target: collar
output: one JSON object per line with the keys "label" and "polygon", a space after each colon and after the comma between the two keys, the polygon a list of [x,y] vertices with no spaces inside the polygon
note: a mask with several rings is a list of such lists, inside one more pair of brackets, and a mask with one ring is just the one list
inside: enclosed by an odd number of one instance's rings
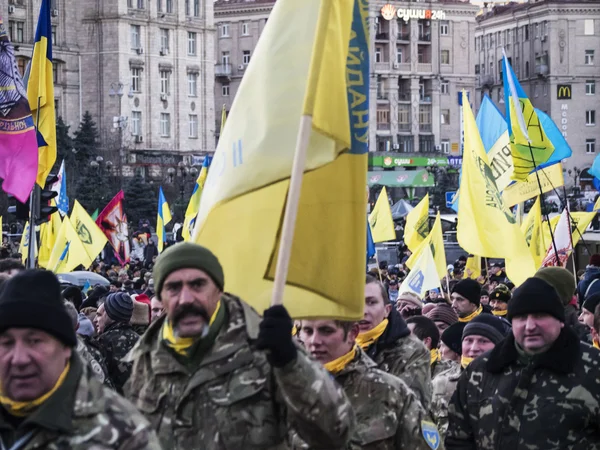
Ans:
{"label": "collar", "polygon": [[126,328],[132,329],[132,327],[129,323],[121,322],[114,322],[106,326],[103,332],[100,336],[105,334],[109,332],[109,331],[125,329]]}
{"label": "collar", "polygon": [[481,313],[483,309],[482,305],[480,304],[478,308],[472,313],[468,316],[463,318],[459,317],[458,320],[460,322],[469,322],[474,318],[481,314]]}
{"label": "collar", "polygon": [[593,341],[593,347],[597,349],[600,349],[600,343],[597,338],[594,338]]}
{"label": "collar", "polygon": [[493,310],[492,313],[495,316],[502,316],[502,317],[507,315],[507,310],[499,311]]}
{"label": "collar", "polygon": [[467,367],[475,358],[468,357],[464,355],[462,355],[461,358],[461,367],[464,369],[468,368]]}
{"label": "collar", "polygon": [[363,333],[359,334],[356,339],[356,343],[364,350],[365,350],[370,346],[377,341],[377,340],[384,332],[389,322],[387,318],[382,321],[382,322],[372,329]]}
{"label": "collar", "polygon": [[357,352],[357,345],[354,345],[350,351],[336,359],[324,364],[325,369],[331,374],[335,375],[344,369],[349,363],[355,359]]}
{"label": "collar", "polygon": [[440,349],[435,348],[430,350],[430,366],[434,366],[433,365],[441,360],[441,354],[439,350]]}
{"label": "collar", "polygon": [[337,381],[343,376],[347,375],[353,372],[363,372],[370,369],[377,368],[377,364],[368,356],[366,352],[361,349],[357,344],[354,348],[355,350],[355,355],[354,359],[350,360],[346,366],[336,374],[332,374]]}

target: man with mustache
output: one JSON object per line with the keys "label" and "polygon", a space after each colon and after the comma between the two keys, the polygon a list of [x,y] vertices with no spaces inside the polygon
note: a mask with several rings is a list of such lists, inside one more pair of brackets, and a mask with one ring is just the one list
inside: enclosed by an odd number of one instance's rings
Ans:
{"label": "man with mustache", "polygon": [[600,449],[600,423],[598,419],[600,364],[600,352],[588,344],[580,342],[576,334],[565,324],[565,309],[555,288],[540,278],[528,278],[513,294],[506,317],[512,322],[512,332],[492,349],[470,363],[462,373],[449,406],[449,424],[445,444],[447,449],[475,449],[484,450],[507,449]]}
{"label": "man with mustache", "polygon": [[354,414],[350,403],[342,390],[319,363],[313,361],[294,341],[292,335],[292,320],[283,306],[275,306],[266,310],[262,319],[250,306],[240,299],[224,292],[225,277],[218,259],[208,249],[192,243],[179,243],[165,250],[158,258],[153,270],[157,296],[164,308],[164,314],[153,322],[127,359],[135,363],[126,391],[128,396],[153,425],[164,448],[217,450],[224,449],[262,450],[284,448],[288,431],[293,428],[305,443],[318,448],[344,448],[353,428]]}

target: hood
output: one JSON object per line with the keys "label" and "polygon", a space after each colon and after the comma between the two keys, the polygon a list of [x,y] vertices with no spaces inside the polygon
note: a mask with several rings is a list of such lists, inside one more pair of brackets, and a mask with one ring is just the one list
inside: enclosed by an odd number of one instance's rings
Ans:
{"label": "hood", "polygon": [[585,271],[584,278],[585,281],[589,281],[596,278],[600,275],[600,267],[594,266],[587,266]]}
{"label": "hood", "polygon": [[378,346],[382,346],[394,344],[397,340],[410,334],[410,330],[407,325],[405,321],[398,311],[393,307],[388,317],[389,322],[384,332],[378,341]]}

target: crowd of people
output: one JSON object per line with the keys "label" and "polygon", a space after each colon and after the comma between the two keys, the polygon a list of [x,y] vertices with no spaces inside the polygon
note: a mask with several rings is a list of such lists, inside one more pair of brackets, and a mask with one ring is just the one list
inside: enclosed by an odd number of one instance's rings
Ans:
{"label": "crowd of people", "polygon": [[593,255],[577,286],[571,273],[560,267],[543,268],[516,289],[499,263],[477,279],[456,277],[465,261],[462,257],[439,289],[431,289],[424,298],[398,289],[405,274],[403,267],[383,267],[366,275],[364,315],[358,322],[315,317],[293,321],[283,306],[271,306],[260,315],[242,299],[225,292],[226,276],[216,257],[208,249],[188,242],[170,246],[147,267],[141,260],[126,266],[95,264],[93,270],[109,279],[110,286],[95,285],[85,292],[78,286],[61,286],[54,273],[41,270],[26,270],[18,260],[0,259],[0,448],[29,449],[37,448],[192,449],[498,449],[513,448],[552,449],[600,449],[600,389],[600,344],[600,255]]}

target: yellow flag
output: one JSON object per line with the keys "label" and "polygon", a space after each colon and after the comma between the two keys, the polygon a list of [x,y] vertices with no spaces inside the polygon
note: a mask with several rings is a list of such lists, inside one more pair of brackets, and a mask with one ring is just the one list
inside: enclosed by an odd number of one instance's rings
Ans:
{"label": "yellow flag", "polygon": [[77,266],[82,265],[86,268],[92,265],[92,260],[87,253],[78,235],[69,218],[65,217],[60,228],[56,241],[49,260],[47,268],[55,273],[65,273],[73,271]]}
{"label": "yellow flag", "polygon": [[[521,226],[521,230],[524,235],[535,263],[535,268],[540,268],[547,251],[548,246],[544,238],[541,210],[540,197],[538,196],[534,204],[530,210],[525,220]],[[546,230],[549,227],[545,226]]]}
{"label": "yellow flag", "polygon": [[504,189],[502,194],[505,204],[509,207],[535,197],[540,194],[540,184],[543,193],[548,192],[556,188],[564,185],[563,169],[561,163],[557,163],[543,169],[538,170],[540,183],[538,183],[536,174],[530,174],[525,181],[521,181],[515,182]]}
{"label": "yellow flag", "polygon": [[427,193],[425,196],[412,211],[409,212],[406,218],[406,223],[404,233],[404,241],[411,252],[414,252],[422,241],[426,238],[429,233],[429,197]]}
{"label": "yellow flag", "polygon": [[[29,232],[30,234],[29,226],[29,222],[26,222],[22,235],[20,243],[20,247],[19,252],[21,255],[21,259],[24,265],[28,257],[29,249]],[[37,246],[35,239],[34,240],[33,245],[36,246],[35,251],[35,257],[38,251]],[[35,233],[34,236],[35,238]]]}
{"label": "yellow flag", "polygon": [[371,227],[373,242],[377,243],[396,239],[395,226],[393,220],[390,206],[386,189],[384,186],[380,193],[372,212],[369,216],[369,223]]}
{"label": "yellow flag", "polygon": [[[365,198],[369,112],[369,34],[368,3],[364,1],[277,0],[262,33],[228,116],[202,194],[193,240],[208,247],[217,255],[227,275],[227,290],[241,296],[260,312],[270,305],[282,224],[297,140],[300,128],[310,134],[283,304],[293,317],[332,317],[354,319],[362,317],[364,306],[364,263],[366,243]],[[344,261],[342,265],[326,263],[333,260]]]}
{"label": "yellow flag", "polygon": [[463,278],[470,278],[475,280],[481,276],[482,267],[481,266],[481,256],[472,255],[467,258]]}
{"label": "yellow flag", "polygon": [[[583,235],[598,212],[598,204],[594,206],[594,212],[570,212],[573,247],[574,248],[582,237]],[[551,242],[551,237],[547,222],[544,222],[543,235],[548,248]],[[550,225],[553,231],[555,230],[560,218],[560,214],[550,219]],[[598,201],[600,203],[600,197]]]}
{"label": "yellow flag", "polygon": [[41,225],[40,230],[40,244],[38,260],[39,266],[47,269],[49,260],[56,241],[56,239],[62,223],[60,215],[61,214],[55,213],[50,215],[50,221]]}
{"label": "yellow flag", "polygon": [[443,236],[440,213],[438,212],[433,226],[429,234],[426,239],[422,241],[418,248],[413,253],[406,263],[409,268],[413,269],[427,246],[430,249],[434,259],[437,273],[440,279],[446,276],[447,270],[446,260]]}
{"label": "yellow flag", "polygon": [[485,257],[506,259],[507,275],[517,286],[535,273],[535,266],[527,245],[514,216],[505,204],[495,182],[470,105],[463,91],[464,149],[458,213],[458,223],[457,236],[460,246],[469,253]]}
{"label": "yellow flag", "polygon": [[96,257],[100,254],[108,241],[106,236],[77,200],[76,200],[72,211],[70,220],[78,235],[83,246],[91,261],[94,261]]}

